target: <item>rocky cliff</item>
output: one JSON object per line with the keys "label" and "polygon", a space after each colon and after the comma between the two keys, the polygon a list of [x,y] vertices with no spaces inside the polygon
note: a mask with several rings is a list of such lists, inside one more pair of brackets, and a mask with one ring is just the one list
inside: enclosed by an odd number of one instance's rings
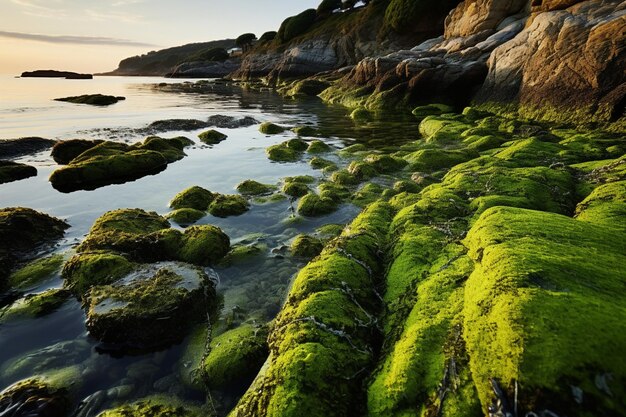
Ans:
{"label": "rocky cliff", "polygon": [[493,111],[504,112],[519,111],[521,116],[557,121],[595,122],[623,127],[626,96],[625,74],[626,68],[626,4],[617,0],[505,0],[465,0],[447,16],[444,35],[426,41],[411,49],[397,51],[386,55],[364,58],[334,87],[324,93],[324,98],[329,101],[375,108],[439,101],[463,107],[472,101]]}

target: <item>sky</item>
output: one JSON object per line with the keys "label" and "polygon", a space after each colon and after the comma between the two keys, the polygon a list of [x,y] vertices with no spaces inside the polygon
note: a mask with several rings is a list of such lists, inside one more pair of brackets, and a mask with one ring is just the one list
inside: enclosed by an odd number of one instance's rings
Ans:
{"label": "sky", "polygon": [[319,0],[91,0],[0,0],[0,74],[18,75],[25,70],[50,69],[92,73],[114,70],[121,59],[155,50],[191,43],[236,37],[243,33],[251,32],[259,36],[268,30],[276,30],[285,18],[317,5]]}

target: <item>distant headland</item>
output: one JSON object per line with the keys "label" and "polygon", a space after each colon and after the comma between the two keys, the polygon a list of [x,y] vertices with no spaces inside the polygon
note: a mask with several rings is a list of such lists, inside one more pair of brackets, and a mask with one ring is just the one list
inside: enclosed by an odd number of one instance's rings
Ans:
{"label": "distant headland", "polygon": [[65,71],[47,70],[37,70],[35,71],[27,72],[23,72],[21,75],[22,78],[27,78],[31,77],[40,78],[54,78],[77,79],[93,79],[93,74],[83,74],[72,72]]}

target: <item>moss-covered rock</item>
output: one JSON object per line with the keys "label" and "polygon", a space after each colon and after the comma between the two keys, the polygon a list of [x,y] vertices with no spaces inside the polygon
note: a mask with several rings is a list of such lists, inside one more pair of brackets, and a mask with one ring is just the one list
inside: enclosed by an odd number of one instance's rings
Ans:
{"label": "moss-covered rock", "polygon": [[[168,159],[163,153],[152,150],[135,148],[120,143],[104,142],[84,152],[72,160],[70,164],[53,172],[49,179],[54,188],[63,192],[69,192],[84,189],[93,189],[110,184],[121,183],[134,180],[150,174],[155,174],[165,169],[168,163]],[[172,147],[170,151],[177,154],[182,151]]]}
{"label": "moss-covered rock", "polygon": [[223,388],[234,384],[249,383],[261,368],[269,353],[267,342],[268,331],[266,326],[254,326],[250,324],[243,324],[237,328],[229,330],[214,338],[210,343],[208,353],[204,359],[201,366],[203,378],[209,388]]}
{"label": "moss-covered rock", "polygon": [[0,184],[7,183],[24,179],[37,175],[37,169],[34,167],[26,164],[9,161],[0,160]]}
{"label": "moss-covered rock", "polygon": [[181,209],[185,208],[205,211],[214,199],[215,198],[215,194],[199,186],[193,186],[177,194],[169,203],[169,207],[173,209]]}
{"label": "moss-covered rock", "polygon": [[84,152],[103,142],[102,140],[71,139],[73,140],[69,140],[59,141],[55,143],[51,151],[51,155],[55,162],[62,165],[66,165]]}
{"label": "moss-covered rock", "polygon": [[294,83],[291,87],[286,93],[289,96],[315,96],[319,95],[323,91],[330,86],[329,82],[312,78],[308,78],[310,79],[301,80]]}
{"label": "moss-covered rock", "polygon": [[102,252],[94,252],[92,253],[81,253],[74,256],[64,265],[62,274],[65,281],[65,286],[75,293],[79,295],[85,294],[90,287],[114,283],[133,270],[134,264],[123,256],[112,253]]}
{"label": "moss-covered rock", "polygon": [[454,108],[448,105],[442,104],[429,104],[431,105],[418,106],[412,110],[412,114],[419,119],[423,119],[428,116],[435,115],[440,115],[446,113],[452,113],[454,110]]}
{"label": "moss-covered rock", "polygon": [[112,284],[92,287],[84,296],[87,313],[86,325],[91,335],[102,341],[140,348],[164,346],[181,340],[194,323],[206,319],[208,311],[213,310],[218,306],[213,285],[201,269],[185,264],[167,262],[137,266],[128,274]]}
{"label": "moss-covered rock", "polygon": [[264,184],[253,180],[245,180],[236,186],[237,191],[244,195],[253,196],[268,195],[275,191],[278,188],[274,185]]}
{"label": "moss-covered rock", "polygon": [[9,277],[9,286],[14,289],[19,290],[27,290],[35,287],[47,279],[52,277],[61,270],[64,260],[64,256],[60,254],[35,260],[25,265],[12,273]]}
{"label": "moss-covered rock", "polygon": [[291,254],[294,256],[304,258],[311,259],[318,255],[322,250],[324,246],[322,240],[312,236],[302,234],[297,236],[292,242],[290,246]]}
{"label": "moss-covered rock", "polygon": [[378,172],[373,165],[366,162],[360,161],[354,161],[350,163],[346,171],[350,174],[360,182],[371,178],[377,176]]}
{"label": "moss-covered rock", "polygon": [[332,213],[338,208],[338,202],[329,196],[325,195],[318,195],[314,193],[309,193],[301,198],[297,208],[298,213],[304,216],[314,217]]}
{"label": "moss-covered rock", "polygon": [[206,131],[199,134],[198,137],[204,144],[214,145],[219,143],[228,138],[228,136],[218,131],[212,129],[207,131]]}
{"label": "moss-covered rock", "polygon": [[626,232],[626,223],[624,220],[626,217],[626,181],[618,181],[599,186],[576,207],[576,217],[578,220],[606,226],[616,230],[621,230]]}
{"label": "moss-covered rock", "polygon": [[[303,152],[306,148],[306,142],[304,142],[299,139],[295,139],[285,142],[271,146],[266,149],[266,153],[269,159],[276,162],[294,162],[299,160],[302,156]],[[289,143],[292,143],[292,146],[289,146]],[[305,145],[301,146],[303,142]]]}
{"label": "moss-covered rock", "polygon": [[330,151],[331,149],[329,145],[328,145],[324,142],[320,140],[313,140],[313,141],[309,143],[308,148],[305,150],[309,153],[314,154],[325,153]]}
{"label": "moss-covered rock", "polygon": [[348,415],[359,406],[361,380],[365,377],[361,370],[370,366],[374,357],[370,348],[373,342],[371,329],[374,324],[372,317],[377,308],[376,279],[381,263],[377,256],[378,251],[385,243],[384,236],[391,214],[388,205],[376,205],[361,214],[335,243],[328,246],[314,262],[308,264],[297,276],[285,304],[269,337],[270,356],[266,365],[231,415],[244,416],[255,414],[259,409],[265,415],[296,416],[304,414],[311,416]]}
{"label": "moss-covered rock", "polygon": [[351,202],[355,205],[360,207],[364,207],[371,203],[380,199],[383,192],[383,187],[377,184],[373,183],[367,183],[353,194],[351,198]]}
{"label": "moss-covered rock", "polygon": [[0,288],[5,286],[10,270],[17,261],[28,259],[33,251],[63,236],[64,232],[69,226],[66,222],[43,213],[28,208],[14,207],[0,209]]}
{"label": "moss-covered rock", "polygon": [[187,404],[174,397],[158,396],[150,396],[129,404],[123,405],[104,411],[97,416],[102,417],[171,417],[175,416],[180,417],[200,417],[206,415],[207,411],[198,406]]}
{"label": "moss-covered rock", "polygon": [[473,127],[473,126],[464,122],[457,117],[435,116],[428,116],[419,124],[419,131],[428,143],[447,144],[453,144],[461,141],[461,136],[464,131]]}
{"label": "moss-covered rock", "polygon": [[311,126],[297,126],[291,130],[299,137],[307,137],[318,136],[319,133],[318,130]]}
{"label": "moss-covered rock", "polygon": [[[624,398],[626,363],[619,354],[626,331],[621,315],[624,257],[626,250],[623,231],[558,215],[514,208],[497,207],[484,212],[464,240],[477,267],[469,279],[465,290],[464,327],[472,374],[484,409],[490,404],[494,395],[490,381],[494,378],[510,400],[518,387],[516,395],[519,411],[524,413],[548,408],[560,416],[573,413],[610,414],[623,407],[614,398]],[[585,402],[577,403],[571,400],[573,386],[584,392]],[[610,369],[613,378],[601,377]],[[593,286],[588,285],[588,277],[593,277]],[[580,337],[581,329],[585,329],[586,337]]]}
{"label": "moss-covered rock", "polygon": [[340,170],[333,172],[329,180],[334,183],[343,186],[351,186],[358,185],[361,181],[359,178],[352,174],[346,169],[340,169]]}
{"label": "moss-covered rock", "polygon": [[259,130],[262,133],[268,135],[274,135],[282,133],[286,130],[284,127],[275,124],[270,122],[265,122],[260,125]]}
{"label": "moss-covered rock", "polygon": [[176,254],[175,259],[192,264],[206,266],[215,264],[225,256],[230,251],[230,240],[226,234],[218,227],[210,225],[201,225],[199,226],[192,226],[186,229],[180,241],[181,245],[178,249]]}
{"label": "moss-covered rock", "polygon": [[250,206],[247,200],[243,197],[239,195],[227,195],[217,194],[207,209],[211,215],[218,217],[238,216],[248,211]]}
{"label": "moss-covered rock", "polygon": [[62,306],[72,293],[63,289],[52,289],[36,294],[30,294],[16,301],[5,309],[0,314],[0,323],[5,323],[19,319],[31,319],[43,316],[52,312]]}
{"label": "moss-covered rock", "polygon": [[360,107],[353,110],[350,115],[350,118],[358,122],[362,122],[367,121],[371,119],[371,113],[366,109],[362,107]]}
{"label": "moss-covered rock", "polygon": [[[58,381],[43,377],[36,377],[17,382],[0,392],[0,413],[8,415],[43,415],[51,417],[65,417],[71,410],[71,405],[70,392],[67,386]],[[15,410],[20,411],[17,414]]]}
{"label": "moss-covered rock", "polygon": [[309,161],[309,165],[314,169],[331,169],[335,170],[337,169],[337,165],[333,162],[323,158],[318,157],[314,157]]}
{"label": "moss-covered rock", "polygon": [[291,182],[287,182],[283,185],[282,192],[289,196],[298,198],[303,196],[309,193],[310,189],[307,184],[299,182],[293,181],[289,181]]}
{"label": "moss-covered rock", "polygon": [[433,172],[445,168],[449,168],[477,157],[480,155],[476,152],[476,153],[466,151],[456,150],[427,149],[417,151],[406,156],[403,158],[410,164],[409,168],[414,171],[418,171]]}
{"label": "moss-covered rock", "polygon": [[378,173],[389,173],[401,170],[408,164],[404,159],[388,155],[382,154],[373,154],[365,157],[364,162],[371,165]]}
{"label": "moss-covered rock", "polygon": [[205,216],[206,212],[198,210],[191,208],[183,208],[172,211],[165,216],[167,219],[171,220],[180,225],[184,226],[192,224],[196,222]]}

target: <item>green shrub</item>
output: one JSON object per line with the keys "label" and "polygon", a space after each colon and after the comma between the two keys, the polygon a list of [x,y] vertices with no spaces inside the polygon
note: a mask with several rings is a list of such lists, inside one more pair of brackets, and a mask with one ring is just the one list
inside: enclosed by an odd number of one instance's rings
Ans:
{"label": "green shrub", "polygon": [[317,11],[314,9],[309,9],[297,15],[287,18],[281,25],[277,35],[281,43],[287,42],[298,36],[299,36],[307,32],[309,28],[313,25],[317,17]]}

